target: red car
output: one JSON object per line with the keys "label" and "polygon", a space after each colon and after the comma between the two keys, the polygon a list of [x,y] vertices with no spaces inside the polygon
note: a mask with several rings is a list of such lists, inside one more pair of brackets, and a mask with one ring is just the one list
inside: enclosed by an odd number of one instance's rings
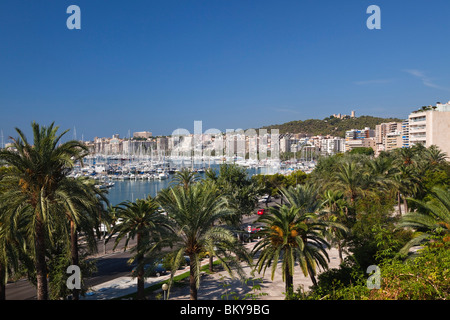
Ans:
{"label": "red car", "polygon": [[259,209],[257,212],[258,215],[263,215],[265,213],[266,209]]}

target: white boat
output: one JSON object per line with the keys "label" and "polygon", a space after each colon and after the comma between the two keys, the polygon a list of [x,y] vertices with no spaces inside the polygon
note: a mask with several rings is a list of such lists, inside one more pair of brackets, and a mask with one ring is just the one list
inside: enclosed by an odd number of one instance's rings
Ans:
{"label": "white boat", "polygon": [[159,173],[158,176],[159,180],[163,180],[168,178],[169,176],[167,173],[163,172],[164,173]]}

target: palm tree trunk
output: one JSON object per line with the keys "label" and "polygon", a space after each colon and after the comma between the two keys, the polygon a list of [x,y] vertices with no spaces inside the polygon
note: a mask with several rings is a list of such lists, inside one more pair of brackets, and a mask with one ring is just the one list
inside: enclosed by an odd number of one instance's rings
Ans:
{"label": "palm tree trunk", "polygon": [[210,252],[209,259],[209,270],[212,274],[214,272],[213,269],[213,256]]}
{"label": "palm tree trunk", "polygon": [[[137,299],[140,300],[145,300],[145,289],[144,270],[145,272],[143,265],[141,265],[138,267],[137,286]],[[138,261],[138,264],[142,264],[142,263]],[[141,257],[139,260],[142,261]]]}
{"label": "palm tree trunk", "polygon": [[407,199],[405,195],[403,200],[404,204],[404,208],[405,214],[408,212],[408,208]]}
{"label": "palm tree trunk", "polygon": [[[75,223],[72,219],[70,222],[71,242],[71,259],[72,265],[79,266],[78,244],[77,230],[76,229]],[[74,288],[73,291],[73,300],[79,300],[80,289]]]}
{"label": "palm tree trunk", "polygon": [[[144,272],[145,272],[143,264],[143,255],[140,253],[138,253],[137,262],[137,299],[140,300],[145,300],[145,293],[144,291],[145,287]],[[141,234],[138,232],[137,238],[137,242],[136,247],[137,245],[138,250],[140,250],[141,242]]]}
{"label": "palm tree trunk", "polygon": [[400,191],[397,192],[398,208],[399,216],[403,215],[402,214],[401,207],[401,198]]}
{"label": "palm tree trunk", "polygon": [[45,253],[45,242],[44,227],[42,221],[41,223],[40,214],[36,217],[35,242],[36,259],[35,264],[36,271],[37,289],[37,300],[48,300],[48,294],[47,271],[47,267]]}
{"label": "palm tree trunk", "polygon": [[341,241],[339,239],[337,240],[338,252],[341,265],[343,261],[343,255]]}
{"label": "palm tree trunk", "polygon": [[194,255],[190,255],[190,296],[190,300],[197,300],[197,290],[195,272],[196,272],[194,266],[195,257]]}
{"label": "palm tree trunk", "polygon": [[[211,251],[209,254],[209,270],[212,274],[213,272],[213,256]],[[214,221],[212,224],[212,227],[214,227]]]}
{"label": "palm tree trunk", "polygon": [[6,298],[6,281],[5,276],[6,278],[6,266],[1,263],[0,261],[0,300],[5,300]]}
{"label": "palm tree trunk", "polygon": [[289,300],[291,295],[293,291],[293,276],[290,274],[289,269],[290,268],[286,267],[285,274],[285,285],[286,299],[288,299]]}

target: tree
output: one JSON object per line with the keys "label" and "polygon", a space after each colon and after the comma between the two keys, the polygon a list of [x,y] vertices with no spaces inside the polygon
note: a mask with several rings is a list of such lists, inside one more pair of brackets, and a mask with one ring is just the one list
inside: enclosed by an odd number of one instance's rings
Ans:
{"label": "tree", "polygon": [[305,276],[309,275],[314,285],[318,284],[315,278],[317,265],[325,269],[327,268],[329,259],[326,250],[329,246],[323,236],[324,225],[317,220],[317,216],[313,213],[302,213],[300,207],[284,205],[280,207],[271,207],[269,213],[262,216],[257,220],[266,226],[262,231],[262,240],[257,243],[253,249],[253,253],[259,256],[254,266],[258,272],[265,272],[267,268],[271,267],[271,276],[273,280],[276,269],[281,258],[282,277],[285,284],[285,289],[287,296],[292,292],[293,286],[294,263],[298,262],[302,271]]}
{"label": "tree", "polygon": [[411,212],[402,217],[398,226],[404,228],[411,228],[416,231],[415,236],[401,249],[400,253],[405,254],[408,252],[411,247],[432,241],[432,236],[439,235],[443,237],[444,241],[449,242],[450,240],[450,195],[449,191],[441,188],[435,187],[433,191],[432,199],[428,201],[419,200],[410,198],[409,200],[419,205],[419,211]]}
{"label": "tree", "polygon": [[224,164],[220,166],[219,174],[214,180],[214,177],[208,178],[210,181],[214,181],[218,189],[225,199],[226,199],[228,208],[231,209],[231,214],[227,216],[224,222],[236,228],[238,228],[242,223],[244,215],[252,215],[258,202],[258,196],[261,192],[261,190],[256,182],[248,176],[246,169],[235,165]]}
{"label": "tree", "polygon": [[431,145],[425,152],[425,160],[432,166],[436,166],[445,162],[447,158],[448,158],[446,153],[441,151],[436,145]]}
{"label": "tree", "polygon": [[11,138],[13,142],[11,148],[0,151],[0,161],[14,168],[4,179],[16,186],[7,192],[6,200],[9,204],[9,214],[13,215],[30,213],[30,227],[34,246],[37,287],[37,299],[42,300],[48,299],[47,271],[46,255],[47,239],[51,239],[53,225],[51,223],[53,218],[50,213],[49,207],[60,184],[73,167],[76,161],[81,161],[87,153],[87,148],[78,141],[70,141],[61,143],[61,139],[68,130],[61,134],[57,134],[59,127],[54,127],[54,123],[47,127],[33,122],[32,127],[34,137],[33,144],[30,144],[22,131],[16,128],[19,137],[17,139]]}
{"label": "tree", "polygon": [[362,171],[360,167],[358,167],[356,163],[352,161],[351,163],[346,162],[342,163],[338,166],[338,171],[334,173],[333,181],[335,184],[335,188],[342,191],[346,197],[350,200],[350,204],[353,206],[357,197],[364,192],[363,183],[363,178]]}
{"label": "tree", "polygon": [[369,147],[356,147],[358,148],[354,148],[350,151],[348,152],[351,154],[363,154],[368,156],[372,156],[374,155],[374,151],[373,148]]}
{"label": "tree", "polygon": [[[322,196],[324,203],[325,210],[324,215],[324,220],[334,223],[336,222],[341,224],[342,226],[345,225],[347,218],[348,205],[341,191],[337,191],[327,190]],[[330,225],[327,234],[330,241],[336,241],[337,246],[340,260],[341,264],[343,261],[343,255],[345,239],[345,236],[348,231],[346,228]]]}
{"label": "tree", "polygon": [[141,300],[145,298],[144,290],[145,280],[145,270],[146,254],[150,255],[149,261],[153,261],[155,254],[161,248],[161,244],[166,231],[169,231],[168,227],[169,223],[167,219],[161,212],[158,204],[155,199],[150,196],[146,199],[138,199],[134,202],[128,201],[120,204],[118,208],[118,216],[122,219],[122,223],[116,224],[113,228],[111,235],[117,233],[114,248],[118,245],[121,240],[126,237],[124,248],[125,251],[128,246],[129,240],[137,238],[136,246],[133,250],[136,254],[128,261],[137,263],[136,269],[137,279],[137,299]]}
{"label": "tree", "polygon": [[173,248],[175,255],[171,277],[171,281],[176,270],[184,259],[185,254],[189,257],[190,279],[190,300],[197,300],[197,294],[200,283],[200,254],[207,252],[215,256],[233,277],[235,270],[240,277],[244,277],[238,258],[249,259],[244,247],[234,236],[230,230],[221,226],[214,225],[214,223],[222,219],[226,219],[232,212],[227,206],[225,200],[215,185],[209,182],[203,181],[185,188],[178,186],[162,190],[158,195],[158,201],[173,223],[171,227]]}
{"label": "tree", "polygon": [[[58,223],[63,229],[62,237],[68,233],[70,244],[70,258],[71,264],[79,266],[78,232],[82,231],[88,248],[92,252],[96,252],[97,248],[95,232],[98,228],[100,224],[100,219],[105,210],[102,203],[108,203],[107,199],[102,191],[96,188],[93,180],[82,177],[80,178],[67,178],[62,180],[57,190],[56,188],[54,199],[52,205],[52,210],[57,211],[65,212],[65,217]],[[73,299],[78,301],[80,291],[79,289],[73,289]],[[68,223],[68,231],[63,227]]]}
{"label": "tree", "polygon": [[6,285],[10,273],[19,268],[21,254],[26,251],[27,245],[26,238],[24,237],[25,233],[23,226],[16,226],[14,221],[10,221],[4,213],[4,211],[0,206],[0,300],[5,300],[6,296]]}
{"label": "tree", "polygon": [[187,168],[182,168],[180,171],[176,172],[171,183],[173,184],[171,185],[181,185],[185,188],[187,188],[192,184],[198,181],[198,173],[194,171],[192,171]]}

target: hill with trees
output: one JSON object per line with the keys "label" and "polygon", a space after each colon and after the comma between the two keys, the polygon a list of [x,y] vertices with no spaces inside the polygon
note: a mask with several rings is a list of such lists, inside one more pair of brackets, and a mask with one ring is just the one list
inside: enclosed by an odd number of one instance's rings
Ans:
{"label": "hill with trees", "polygon": [[299,120],[287,122],[288,123],[266,126],[260,129],[279,129],[280,134],[289,133],[302,133],[308,135],[331,135],[341,137],[345,137],[345,131],[353,129],[361,129],[368,127],[375,130],[375,126],[382,123],[393,122],[400,122],[404,120],[396,118],[385,118],[369,116],[363,116],[352,118],[346,118],[342,119],[331,116],[322,120],[318,119]]}

